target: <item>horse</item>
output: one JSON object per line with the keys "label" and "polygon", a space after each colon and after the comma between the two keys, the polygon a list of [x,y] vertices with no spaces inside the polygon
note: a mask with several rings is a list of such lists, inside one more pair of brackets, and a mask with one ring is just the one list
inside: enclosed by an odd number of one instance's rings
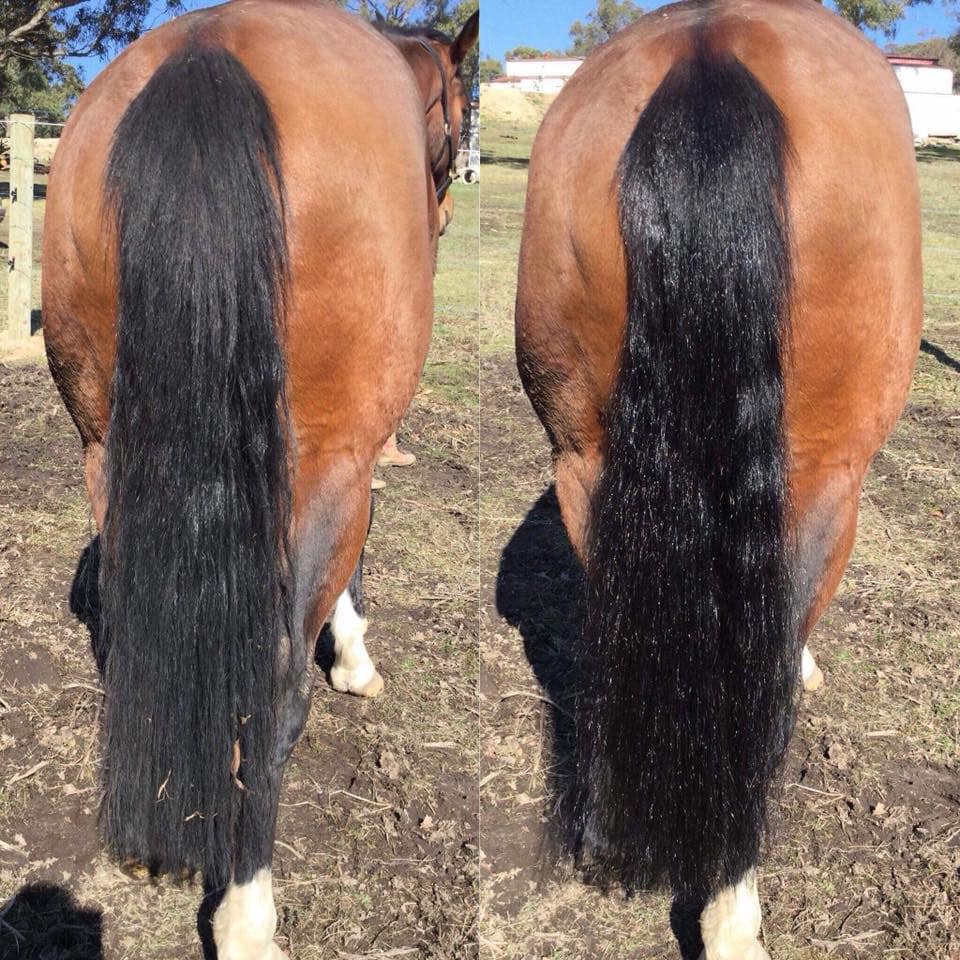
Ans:
{"label": "horse", "polygon": [[64,130],[48,186],[43,256],[43,319],[48,365],[83,444],[85,483],[99,534],[99,630],[105,697],[102,835],[109,854],[159,875],[198,874],[219,900],[211,921],[220,960],[280,959],[270,865],[283,769],[307,719],[316,637],[329,619],[337,655],[330,681],[338,689],[369,696],[383,686],[364,647],[360,569],[371,513],[370,488],[375,459],[411,401],[425,358],[432,325],[432,283],[445,187],[466,99],[457,77],[460,62],[476,38],[476,17],[454,38],[429,34],[433,75],[420,79],[397,48],[372,27],[329,4],[300,0],[239,0],[175,18],[131,45],[83,93]]}
{"label": "horse", "polygon": [[801,679],[811,688],[823,678],[805,642],[836,589],[853,545],[863,475],[903,409],[919,347],[922,307],[919,201],[911,125],[901,90],[883,55],[852,26],[811,0],[689,0],[652,11],[588,57],[545,115],[531,154],[515,313],[517,363],[523,385],[549,437],[561,516],[584,569],[584,619],[571,786],[562,825],[579,858],[591,857],[598,876],[630,887],[666,884],[681,902],[698,904],[705,960],[762,960],[756,869],[769,832],[767,806],[792,731]]}

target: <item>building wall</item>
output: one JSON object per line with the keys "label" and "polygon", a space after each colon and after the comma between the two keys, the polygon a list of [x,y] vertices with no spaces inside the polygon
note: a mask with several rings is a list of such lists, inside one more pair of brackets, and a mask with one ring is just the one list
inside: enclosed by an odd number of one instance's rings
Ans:
{"label": "building wall", "polygon": [[581,58],[548,58],[544,59],[530,59],[516,60],[506,59],[505,64],[505,73],[507,77],[514,78],[561,80],[561,84],[572,75],[578,69],[582,62]]}
{"label": "building wall", "polygon": [[905,96],[910,114],[914,136],[918,139],[925,140],[931,137],[960,137],[960,96],[928,93],[908,93]]}
{"label": "building wall", "polygon": [[557,93],[562,89],[568,78],[564,77],[544,77],[540,78],[519,78],[519,87],[523,92],[553,94]]}
{"label": "building wall", "polygon": [[895,64],[893,69],[905,93],[938,94],[952,95],[953,72],[946,68],[926,66],[911,66]]}
{"label": "building wall", "polygon": [[894,64],[893,69],[903,89],[910,115],[914,137],[921,141],[932,137],[960,137],[960,96],[952,94],[953,74],[949,69],[931,66],[914,66]]}

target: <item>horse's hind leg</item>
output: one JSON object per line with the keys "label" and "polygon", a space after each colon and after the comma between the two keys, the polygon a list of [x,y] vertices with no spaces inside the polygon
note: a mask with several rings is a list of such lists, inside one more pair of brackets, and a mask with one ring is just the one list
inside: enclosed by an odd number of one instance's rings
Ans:
{"label": "horse's hind leg", "polygon": [[362,615],[362,555],[349,587],[337,599],[330,625],[334,641],[335,660],[330,672],[331,685],[339,691],[370,698],[376,696],[382,691],[384,684],[367,651],[364,640],[368,622]]}
{"label": "horse's hind leg", "polygon": [[[277,732],[270,781],[257,791],[247,790],[237,834],[232,878],[212,920],[218,960],[285,960],[285,955],[273,941],[277,920],[272,887],[272,860],[280,790],[284,767],[306,724],[313,678],[312,669],[316,639],[336,596],[343,590],[350,570],[355,568],[368,527],[369,475],[353,478],[334,487],[335,474],[318,469],[307,475],[306,466],[301,462],[301,491],[312,491],[325,485],[326,497],[301,513],[297,546],[296,629],[290,645],[286,687],[280,701]],[[309,497],[302,492],[301,503]]]}
{"label": "horse's hind leg", "polygon": [[[375,697],[383,690],[384,682],[374,665],[365,647],[365,635],[368,623],[364,615],[363,592],[363,550],[361,554],[347,589],[338,598],[329,624],[334,640],[335,661],[330,671],[330,684],[338,691],[369,698]],[[374,503],[371,499],[370,522],[372,526]]]}
{"label": "horse's hind leg", "polygon": [[273,938],[277,922],[277,915],[273,894],[271,868],[264,867],[243,883],[231,883],[217,909],[213,922],[213,928],[218,960],[287,960],[286,954],[274,943]]}
{"label": "horse's hind leg", "polygon": [[[801,637],[806,640],[834,593],[843,575],[855,539],[860,490],[866,468],[845,463],[800,470],[793,478],[794,498],[797,521],[797,564],[795,573],[801,622]],[[823,675],[805,642],[801,670],[804,688],[809,691],[818,689],[823,683]]]}
{"label": "horse's hind leg", "polygon": [[[272,854],[282,772],[290,750],[284,749],[283,755],[275,758],[269,781],[256,792],[247,792],[238,827],[233,874],[213,915],[212,928],[217,960],[287,960],[286,954],[273,942],[277,921],[272,882]],[[297,710],[305,722],[308,702],[297,699]],[[222,888],[224,878],[216,878],[211,885]]]}

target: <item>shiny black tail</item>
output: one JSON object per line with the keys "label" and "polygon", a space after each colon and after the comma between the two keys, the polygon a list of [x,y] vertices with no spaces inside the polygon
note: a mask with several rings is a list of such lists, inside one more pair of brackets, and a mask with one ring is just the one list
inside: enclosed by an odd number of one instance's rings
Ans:
{"label": "shiny black tail", "polygon": [[766,798],[792,729],[799,640],[792,610],[786,534],[787,490],[782,355],[788,328],[790,248],[786,206],[787,133],[782,113],[750,72],[736,59],[700,43],[693,54],[673,66],[643,111],[620,162],[620,221],[628,274],[628,322],[616,383],[606,413],[608,440],[604,469],[592,503],[587,569],[585,686],[578,710],[578,779],[575,792],[575,827],[583,841],[607,852],[603,860],[630,886],[668,881],[676,891],[698,896],[735,881],[757,861],[766,818]]}
{"label": "shiny black tail", "polygon": [[278,644],[284,628],[285,540],[289,507],[283,357],[279,341],[287,263],[278,136],[269,105],[243,64],[221,48],[191,46],[165,61],[126,111],[115,134],[106,177],[106,193],[116,212],[119,250],[119,309],[116,364],[107,444],[108,510],[102,537],[101,602],[106,645],[106,767],[102,826],[111,853],[143,862],[156,872],[200,870],[215,887],[229,880],[236,822],[244,804],[256,803],[269,791]]}

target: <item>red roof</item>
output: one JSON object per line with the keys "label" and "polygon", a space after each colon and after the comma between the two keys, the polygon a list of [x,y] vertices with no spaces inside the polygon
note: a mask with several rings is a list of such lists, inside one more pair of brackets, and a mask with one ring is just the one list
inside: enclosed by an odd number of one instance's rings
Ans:
{"label": "red roof", "polygon": [[894,65],[921,66],[938,66],[940,58],[916,57],[887,54],[888,62]]}

